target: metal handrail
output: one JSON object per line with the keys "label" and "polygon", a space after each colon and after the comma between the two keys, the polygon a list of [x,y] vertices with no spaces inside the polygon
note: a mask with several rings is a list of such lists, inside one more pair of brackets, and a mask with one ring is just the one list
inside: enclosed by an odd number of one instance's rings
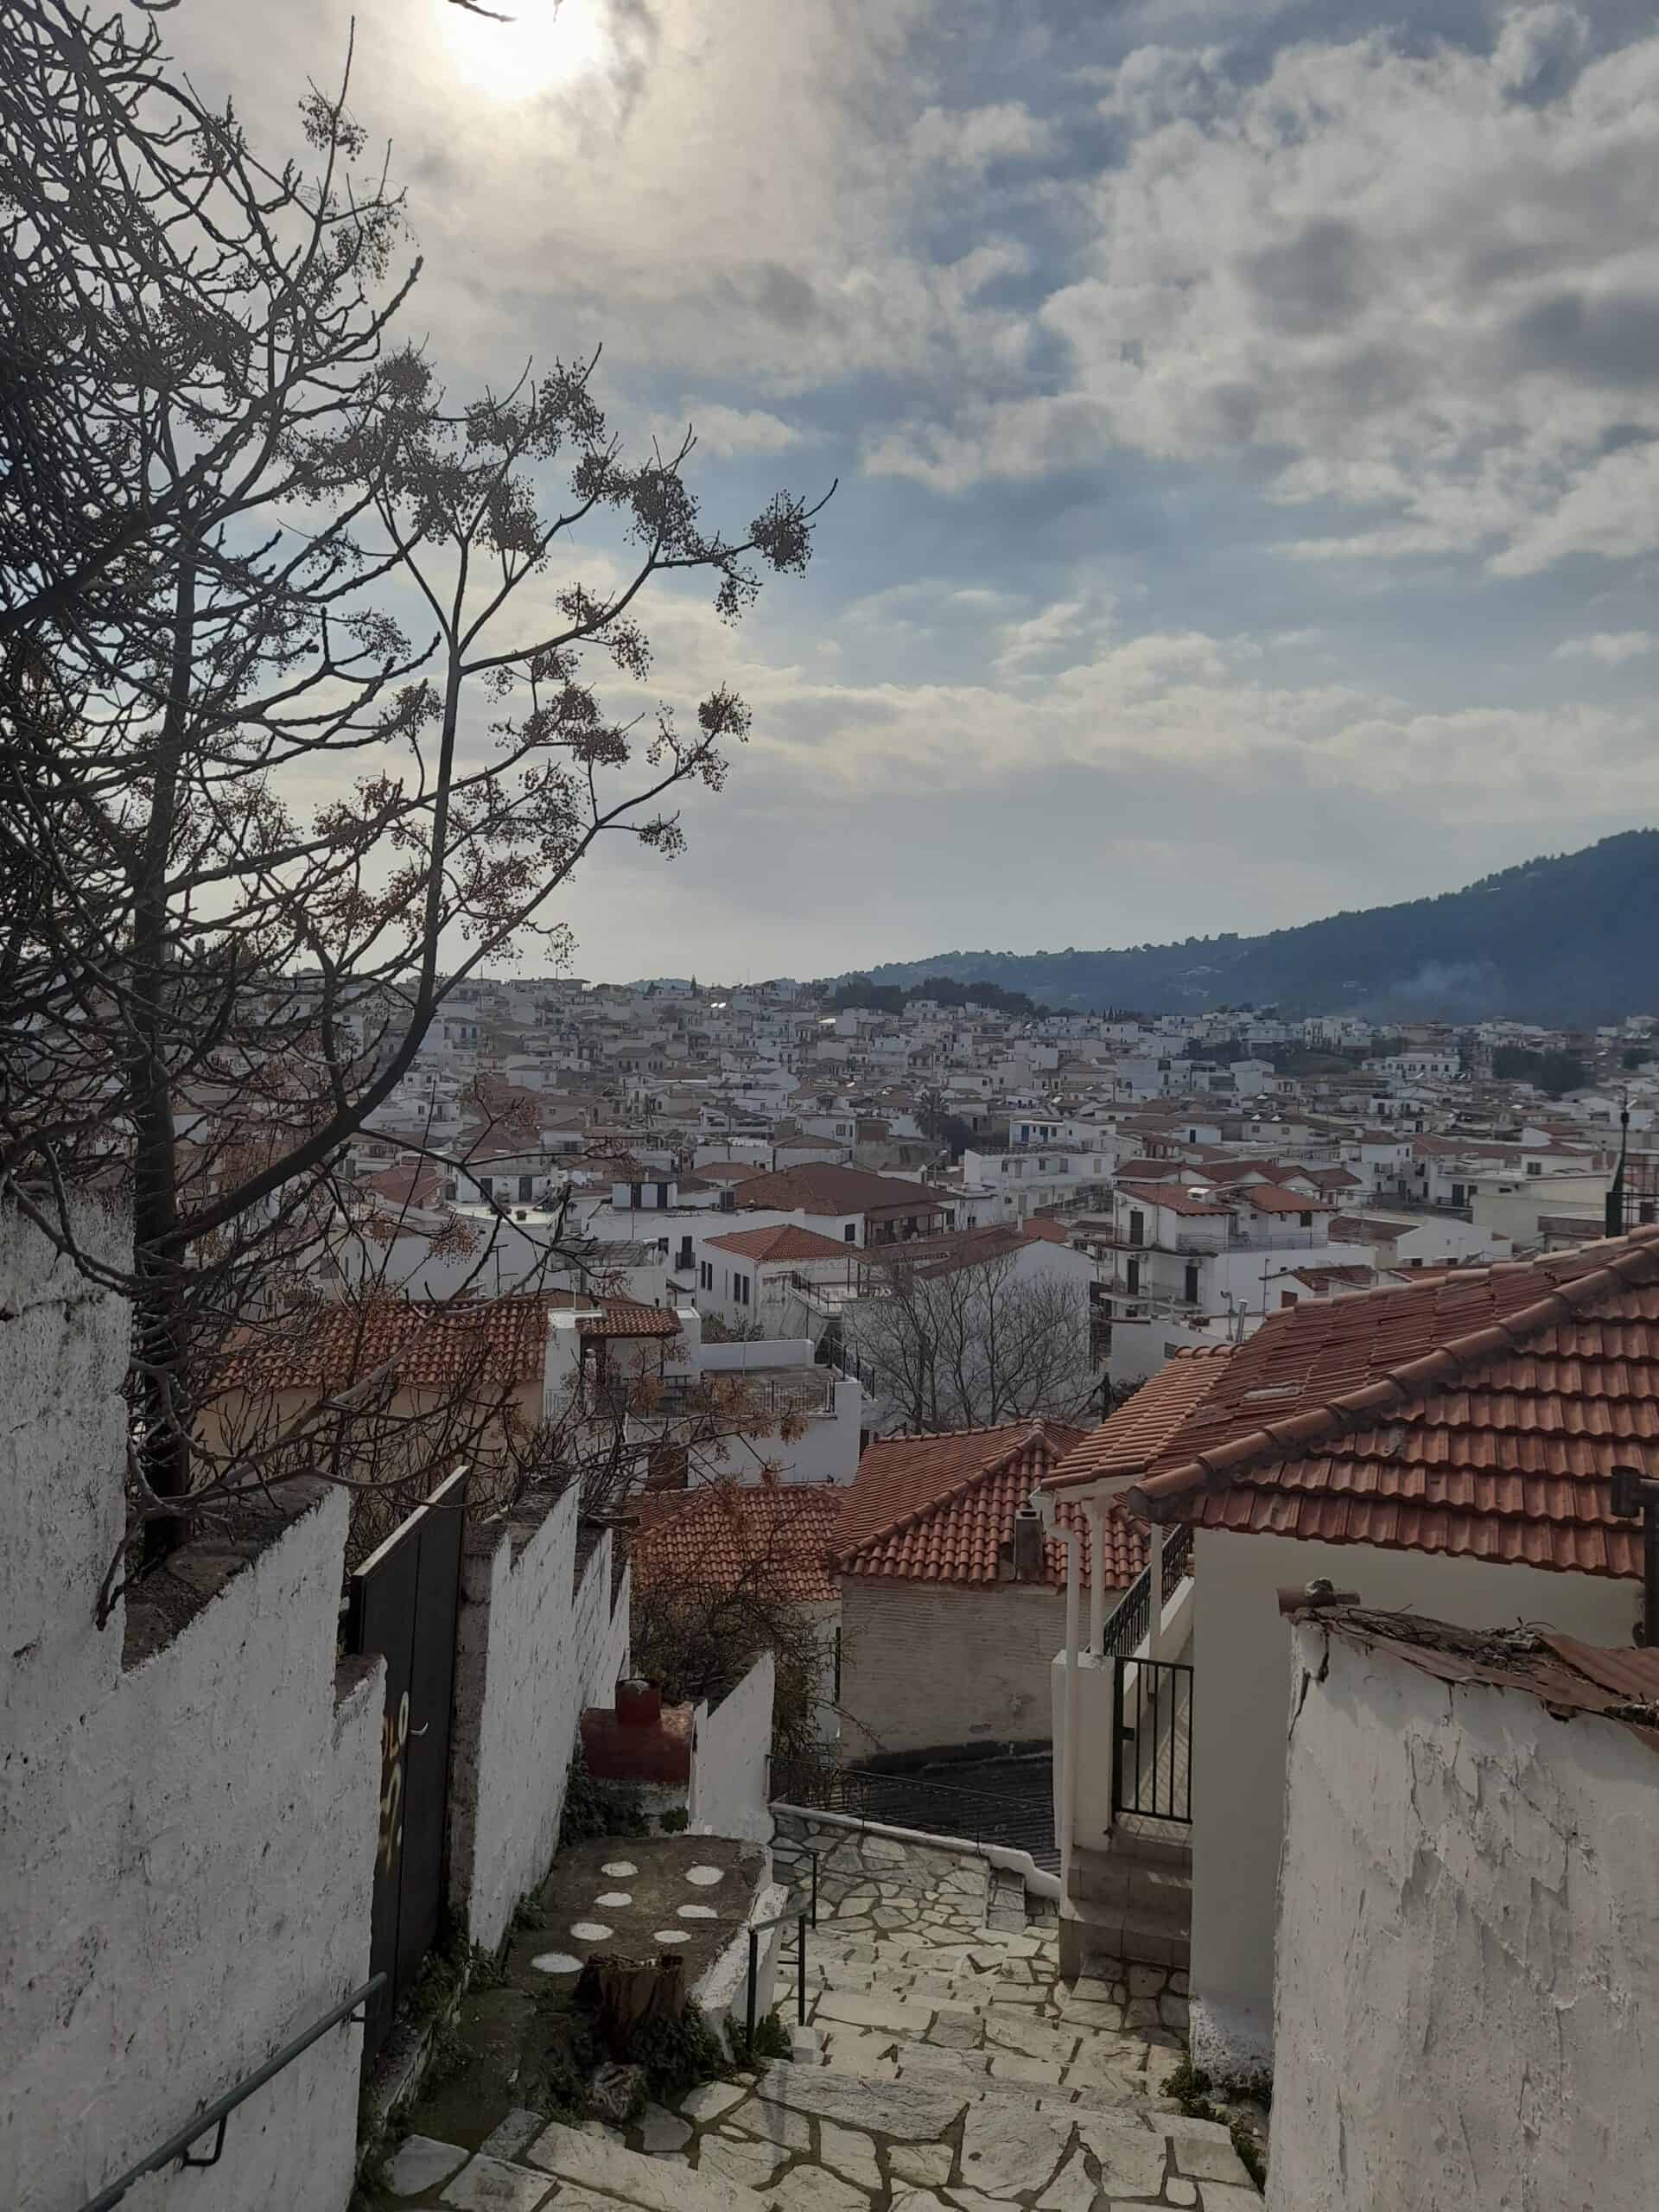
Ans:
{"label": "metal handrail", "polygon": [[[937,1779],[931,1771],[884,1770],[851,1765],[816,1771],[774,1768],[769,1792],[775,1801],[837,1814],[859,1822],[880,1821],[882,1796],[905,1801],[899,1809],[912,1813],[918,1802],[938,1801],[938,1809],[957,1822],[950,1833],[974,1845],[1014,1841],[1029,1834],[1032,1825],[1032,1801],[1022,1796]],[[921,1827],[921,1816],[899,1821],[898,1825]]]}
{"label": "metal handrail", "polygon": [[[109,2212],[141,2178],[177,2160],[181,2169],[204,2169],[217,2164],[224,2149],[226,2123],[230,2113],[334,2026],[350,2017],[386,1982],[384,1971],[376,1974],[232,2089],[214,2101],[150,2154],[86,2202],[80,2212]],[[214,2148],[207,2158],[193,2158],[187,2156],[190,2147],[211,2129],[215,2131]]]}
{"label": "metal handrail", "polygon": [[752,2048],[756,2022],[758,1983],[759,1937],[792,1918],[797,1923],[797,2024],[804,2027],[806,2023],[806,1931],[809,1922],[816,1928],[818,1916],[818,1853],[810,1851],[806,1854],[812,1869],[810,1902],[793,1898],[783,1911],[763,1922],[750,1922],[747,1930],[747,1979],[746,2008],[747,2039]]}
{"label": "metal handrail", "polygon": [[[1149,1632],[1151,1604],[1151,1561],[1125,1592],[1103,1625],[1100,1649],[1102,1656],[1132,1656]],[[1183,1523],[1166,1533],[1160,1605],[1167,1602],[1187,1567],[1192,1547],[1192,1527]]]}

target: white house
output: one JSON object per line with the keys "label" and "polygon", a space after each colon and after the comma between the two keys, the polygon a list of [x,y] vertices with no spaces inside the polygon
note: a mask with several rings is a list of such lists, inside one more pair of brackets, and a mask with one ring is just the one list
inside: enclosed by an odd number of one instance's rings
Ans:
{"label": "white house", "polygon": [[[1572,1252],[1432,1277],[1420,1284],[1274,1313],[1243,1344],[1201,1361],[1179,1363],[1126,1406],[1053,1478],[1076,1499],[1115,1500],[1166,1529],[1192,1529],[1194,1577],[1191,1748],[1192,2055],[1212,2071],[1247,2070],[1268,2058],[1272,2039],[1275,1891],[1282,1834],[1289,1649],[1274,1592],[1319,1581],[1361,1590],[1370,1606],[1410,1609],[1469,1627],[1526,1621],[1606,1645],[1629,1642],[1639,1599],[1641,1531],[1611,1513],[1610,1474],[1659,1428],[1659,1228]],[[1109,1760],[1109,1731],[1090,1730],[1079,1741],[1077,1795]]]}

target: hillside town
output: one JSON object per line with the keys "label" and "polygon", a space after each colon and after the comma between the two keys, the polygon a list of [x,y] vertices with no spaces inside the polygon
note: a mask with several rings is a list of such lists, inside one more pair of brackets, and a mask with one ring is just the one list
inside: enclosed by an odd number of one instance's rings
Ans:
{"label": "hillside town", "polygon": [[1647,11],[1560,5],[1077,9],[1071,0],[0,0],[0,2212],[1659,2212],[1659,801],[1652,743],[1659,40]]}

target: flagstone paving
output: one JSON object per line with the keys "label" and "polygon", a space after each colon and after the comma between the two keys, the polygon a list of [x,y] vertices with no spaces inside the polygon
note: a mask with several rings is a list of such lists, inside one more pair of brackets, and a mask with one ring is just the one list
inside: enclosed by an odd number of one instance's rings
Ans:
{"label": "flagstone paving", "polygon": [[[1053,1920],[1013,1921],[1004,1904],[993,1927],[985,1861],[849,1830],[807,1832],[819,1853],[819,1922],[809,1936],[805,2025],[798,2026],[792,1960],[781,1974],[777,2016],[791,2028],[792,2058],[693,2090],[672,2112],[654,2106],[626,2130],[563,2126],[517,2113],[477,2157],[440,2181],[444,2145],[424,2145],[408,2160],[409,2203],[454,2209],[499,2204],[523,2212],[586,2212],[621,2205],[652,2212],[981,2212],[1015,2205],[1029,2212],[1113,2212],[1117,2206],[1158,2204],[1213,2212],[1259,2212],[1261,2202],[1223,2126],[1185,2118],[1163,2098],[1160,2084],[1185,2050],[1185,1978],[1153,1967],[1100,1967],[1089,1980],[1061,1980]],[[774,1844],[779,1878],[806,1883],[800,1838]]]}

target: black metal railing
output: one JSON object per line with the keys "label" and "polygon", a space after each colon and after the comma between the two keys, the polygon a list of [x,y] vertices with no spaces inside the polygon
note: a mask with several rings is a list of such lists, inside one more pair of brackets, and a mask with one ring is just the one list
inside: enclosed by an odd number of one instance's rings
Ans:
{"label": "black metal railing", "polygon": [[999,1844],[1026,1851],[1040,1865],[1055,1857],[1051,1768],[1044,1762],[1033,1762],[1039,1786],[1030,1796],[944,1781],[930,1772],[881,1770],[816,1763],[774,1767],[771,1791],[773,1802],[834,1813],[848,1819],[982,1845]]}
{"label": "black metal railing", "polygon": [[1114,1814],[1131,1814],[1191,1824],[1191,1725],[1194,1669],[1190,1663],[1135,1659],[1120,1656],[1114,1659],[1114,1711],[1112,1740],[1112,1802]]}
{"label": "black metal railing", "polygon": [[[1147,1637],[1150,1627],[1152,1567],[1150,1562],[1127,1590],[1103,1624],[1100,1650],[1105,1657],[1132,1656]],[[1183,1576],[1189,1572],[1193,1535],[1190,1526],[1181,1524],[1165,1532],[1160,1605],[1167,1603]]]}
{"label": "black metal railing", "polygon": [[809,1897],[791,1897],[782,1912],[764,1922],[751,1923],[747,1930],[747,1974],[746,2006],[746,2040],[752,2051],[757,2018],[760,1937],[793,1918],[797,1928],[797,2021],[804,2028],[807,2018],[807,1928],[817,1926],[818,1911],[818,1853],[809,1851],[804,1854],[810,1862],[810,1888]]}
{"label": "black metal railing", "polygon": [[[297,2037],[292,2038],[259,2068],[191,2119],[186,2126],[84,2204],[80,2212],[105,2212],[120,2202],[139,2180],[177,2161],[181,2171],[216,2166],[224,2151],[226,2120],[232,2112],[334,2026],[347,2020],[361,2024],[359,2009],[387,1980],[384,1972],[376,1974]],[[191,2148],[212,2131],[214,2137],[213,2151],[206,2157],[190,2157]]]}

